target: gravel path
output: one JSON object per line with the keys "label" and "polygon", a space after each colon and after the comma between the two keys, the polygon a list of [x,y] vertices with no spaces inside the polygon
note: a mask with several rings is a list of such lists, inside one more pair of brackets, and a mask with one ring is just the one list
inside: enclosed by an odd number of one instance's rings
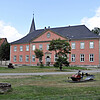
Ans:
{"label": "gravel path", "polygon": [[[55,75],[59,74],[57,75],[63,74],[67,74],[65,75],[70,74],[74,74],[78,72],[77,69],[76,71],[70,72],[48,72],[34,73],[0,73],[0,76],[12,76],[16,75],[14,76],[21,75]],[[97,69],[93,70],[85,70],[82,72],[89,73],[100,73],[100,69]]]}

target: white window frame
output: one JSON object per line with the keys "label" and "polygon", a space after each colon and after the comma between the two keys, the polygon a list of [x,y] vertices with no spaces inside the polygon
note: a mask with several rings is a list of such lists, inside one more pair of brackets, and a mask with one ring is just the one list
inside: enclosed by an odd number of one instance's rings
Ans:
{"label": "white window frame", "polygon": [[49,45],[51,44],[47,44],[47,50],[49,50]]}
{"label": "white window frame", "polygon": [[[35,62],[35,55],[32,55],[32,62]],[[33,59],[34,59],[34,60],[33,61]]]}
{"label": "white window frame", "polygon": [[19,55],[19,62],[22,62],[23,60],[23,56],[21,55]]}
{"label": "white window frame", "polygon": [[90,41],[90,49],[93,49],[94,47],[94,42],[92,41]]}
{"label": "white window frame", "polygon": [[35,45],[32,45],[32,50],[34,51],[36,47]]}
{"label": "white window frame", "polygon": [[[85,54],[80,54],[80,62],[85,62],[85,58]],[[83,58],[84,60],[82,60]],[[84,56],[83,57],[83,55],[84,55]]]}
{"label": "white window frame", "polygon": [[23,46],[20,46],[20,51],[23,51]]}
{"label": "white window frame", "polygon": [[85,44],[86,43],[82,42],[80,44],[80,49],[84,49],[85,48]]}
{"label": "white window frame", "polygon": [[[90,62],[94,62],[94,54],[89,54],[89,60]],[[92,59],[93,59],[93,60],[92,61]]]}
{"label": "white window frame", "polygon": [[43,45],[41,44],[39,44],[39,49],[42,50],[43,50]]}
{"label": "white window frame", "polygon": [[17,46],[14,46],[14,50],[16,53],[17,49]]}
{"label": "white window frame", "polygon": [[29,51],[29,45],[26,45],[26,51]]}
{"label": "white window frame", "polygon": [[56,59],[58,58],[56,53],[54,56],[54,62],[58,61]]}
{"label": "white window frame", "polygon": [[25,58],[26,62],[29,62],[29,55],[24,56],[27,58]]}
{"label": "white window frame", "polygon": [[76,49],[76,43],[74,42],[71,43],[71,48],[74,49]]}
{"label": "white window frame", "polygon": [[14,55],[13,60],[15,63],[17,61],[17,57],[18,56]]}
{"label": "white window frame", "polygon": [[75,62],[76,56],[77,55],[73,54],[71,56],[71,61],[74,62]]}

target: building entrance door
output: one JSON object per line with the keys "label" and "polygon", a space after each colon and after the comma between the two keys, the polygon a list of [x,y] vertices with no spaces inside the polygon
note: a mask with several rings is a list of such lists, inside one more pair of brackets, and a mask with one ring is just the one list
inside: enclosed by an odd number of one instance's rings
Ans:
{"label": "building entrance door", "polygon": [[48,65],[50,64],[51,60],[51,53],[47,52],[45,54],[45,64]]}
{"label": "building entrance door", "polygon": [[50,57],[48,56],[47,55],[46,62],[50,62]]}

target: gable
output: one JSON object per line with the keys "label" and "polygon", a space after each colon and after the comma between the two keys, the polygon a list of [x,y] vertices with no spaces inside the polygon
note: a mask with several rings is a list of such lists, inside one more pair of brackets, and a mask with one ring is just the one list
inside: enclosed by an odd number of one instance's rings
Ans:
{"label": "gable", "polygon": [[[53,39],[57,39],[59,38],[64,39],[66,40],[67,38],[71,40],[85,39],[89,39],[93,38],[92,39],[96,38],[100,38],[99,36],[91,32],[87,27],[83,25],[80,25],[78,26],[61,27],[55,28],[45,29],[35,30],[32,32],[28,34],[22,38],[18,40],[11,43],[12,44],[17,44],[28,43],[32,42],[47,41],[51,41]],[[47,38],[47,33],[49,32],[50,34],[50,38]]]}
{"label": "gable", "polygon": [[66,40],[66,38],[60,35],[55,33],[55,32],[49,30],[45,32],[32,41],[33,42],[48,41],[51,41],[53,38],[54,40],[60,38],[62,40]]}

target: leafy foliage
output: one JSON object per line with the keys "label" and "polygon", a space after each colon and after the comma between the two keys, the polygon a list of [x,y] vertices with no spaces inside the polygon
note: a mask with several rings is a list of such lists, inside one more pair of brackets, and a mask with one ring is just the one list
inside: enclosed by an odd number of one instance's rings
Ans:
{"label": "leafy foliage", "polygon": [[55,61],[54,67],[59,67],[60,69],[61,71],[62,69],[62,64],[66,66],[69,66],[69,62],[66,60],[68,59],[61,56],[59,56],[59,57],[56,62]]}
{"label": "leafy foliage", "polygon": [[61,71],[62,69],[62,65],[68,66],[69,64],[70,63],[66,60],[68,59],[67,54],[69,54],[71,50],[70,44],[67,42],[65,41],[67,40],[62,40],[59,38],[60,39],[53,40],[50,42],[49,49],[51,51],[55,51],[55,53],[56,53],[58,57],[56,63],[54,65],[55,67],[59,67],[60,69]]}
{"label": "leafy foliage", "polygon": [[100,32],[100,28],[96,27],[93,29],[92,28],[92,32],[98,35]]}
{"label": "leafy foliage", "polygon": [[42,65],[42,63],[43,51],[39,49],[36,49],[34,52],[36,56],[36,59],[37,57]]}
{"label": "leafy foliage", "polygon": [[5,61],[10,59],[10,44],[8,43],[1,45],[0,50],[0,60],[4,60]]}

